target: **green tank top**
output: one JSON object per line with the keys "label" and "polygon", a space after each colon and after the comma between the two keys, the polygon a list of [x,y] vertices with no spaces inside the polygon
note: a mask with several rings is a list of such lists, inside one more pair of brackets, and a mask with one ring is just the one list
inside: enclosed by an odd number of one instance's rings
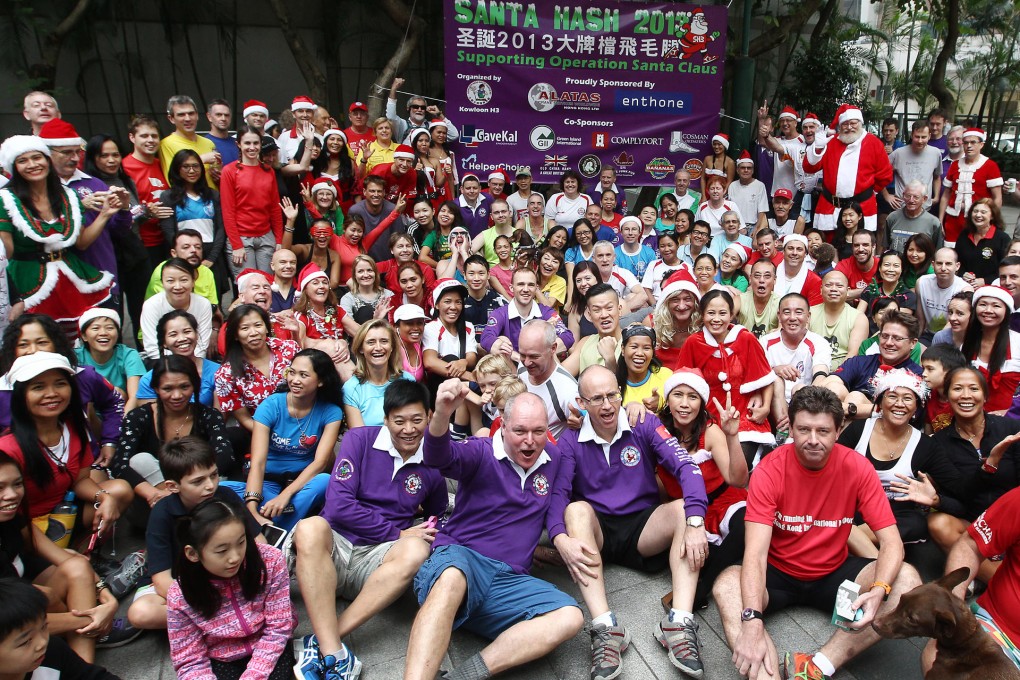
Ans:
{"label": "green tank top", "polygon": [[830,370],[835,371],[847,358],[849,338],[858,313],[857,309],[848,305],[844,305],[844,310],[837,319],[834,325],[827,324],[824,303],[811,307],[811,315],[810,330],[824,337],[830,344],[832,355]]}
{"label": "green tank top", "polygon": [[[605,361],[598,351],[598,342],[601,336],[593,335],[584,340],[584,344],[579,354],[579,372],[583,372],[588,366],[595,365],[605,366]],[[615,354],[616,354],[618,361],[621,354],[622,344],[618,343]]]}

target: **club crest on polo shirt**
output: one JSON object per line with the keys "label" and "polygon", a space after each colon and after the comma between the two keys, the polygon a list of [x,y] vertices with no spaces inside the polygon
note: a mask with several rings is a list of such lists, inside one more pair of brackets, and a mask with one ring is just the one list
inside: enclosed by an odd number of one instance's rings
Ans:
{"label": "club crest on polo shirt", "polygon": [[335,477],[337,481],[346,481],[352,477],[354,470],[353,463],[348,459],[342,459],[337,464],[335,471]]}
{"label": "club crest on polo shirt", "polygon": [[538,473],[533,479],[532,484],[534,492],[539,496],[543,497],[549,494],[550,488],[548,480],[544,474]]}
{"label": "club crest on polo shirt", "polygon": [[640,451],[635,446],[625,446],[620,453],[620,459],[623,464],[628,467],[633,467],[639,464],[641,457]]}
{"label": "club crest on polo shirt", "polygon": [[422,481],[420,477],[417,473],[410,473],[404,481],[404,489],[406,493],[413,496],[418,494],[422,487]]}

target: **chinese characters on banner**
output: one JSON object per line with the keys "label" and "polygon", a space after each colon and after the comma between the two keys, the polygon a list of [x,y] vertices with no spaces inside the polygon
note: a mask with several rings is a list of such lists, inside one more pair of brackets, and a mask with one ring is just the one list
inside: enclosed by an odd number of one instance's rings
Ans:
{"label": "chinese characters on banner", "polygon": [[695,180],[702,174],[702,159],[711,152],[710,139],[718,131],[725,52],[726,7],[588,0],[584,4],[566,5],[550,0],[515,2],[492,0],[447,0],[445,27],[446,112],[461,126],[460,171],[482,174],[501,167],[513,174],[522,167],[530,168],[536,182],[554,182],[570,167],[586,178],[597,178],[602,167],[614,167],[622,185],[672,185],[675,170],[686,167]]}

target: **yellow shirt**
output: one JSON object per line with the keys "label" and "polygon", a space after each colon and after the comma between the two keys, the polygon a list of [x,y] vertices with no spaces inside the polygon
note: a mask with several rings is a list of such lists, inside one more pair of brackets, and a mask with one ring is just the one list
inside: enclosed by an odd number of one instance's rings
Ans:
{"label": "yellow shirt", "polygon": [[672,375],[672,371],[665,367],[660,367],[658,371],[650,373],[648,379],[641,385],[636,387],[628,384],[624,400],[624,405],[634,402],[641,402],[645,399],[652,396],[653,392],[658,390],[659,402],[655,410],[658,412],[665,404],[666,396],[664,392],[664,386],[666,382]]}
{"label": "yellow shirt", "polygon": [[566,289],[566,281],[561,277],[557,275],[553,275],[547,283],[542,289],[542,292],[550,296],[557,302],[556,307],[558,311],[563,305],[565,301]]}
{"label": "yellow shirt", "polygon": [[[169,180],[170,176],[169,169],[174,156],[180,151],[186,149],[194,151],[200,156],[210,152],[215,152],[216,148],[213,142],[201,135],[197,135],[196,140],[192,141],[175,132],[160,140],[159,155],[160,163],[165,177]],[[209,169],[209,164],[205,164],[205,176],[210,187],[218,188],[212,178]]]}
{"label": "yellow shirt", "polygon": [[376,166],[384,164],[392,163],[397,144],[391,142],[390,146],[385,148],[379,146],[379,141],[371,142],[372,152],[365,167],[369,175]]}

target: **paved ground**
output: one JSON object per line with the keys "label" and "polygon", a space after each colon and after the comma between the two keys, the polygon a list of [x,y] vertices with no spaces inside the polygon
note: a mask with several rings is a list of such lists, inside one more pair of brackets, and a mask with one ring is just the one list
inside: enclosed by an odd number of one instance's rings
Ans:
{"label": "paved ground", "polygon": [[[662,613],[659,598],[671,587],[666,573],[651,575],[611,566],[607,574],[610,605],[631,631],[634,642],[624,656],[624,680],[655,680],[684,677],[672,666],[652,633]],[[413,596],[407,595],[346,640],[365,665],[362,677],[368,680],[397,680],[402,677],[407,641],[416,608]],[[838,680],[920,680],[919,659],[922,640],[894,640],[881,642],[835,675]],[[125,680],[170,680],[174,678],[166,636],[150,632],[128,646],[99,652],[98,661]],[[833,632],[828,615],[797,607],[768,617],[767,625],[781,650],[815,651]],[[546,658],[502,677],[518,680],[588,680],[589,636],[583,632]],[[707,680],[737,680],[715,604],[698,613]],[[443,667],[449,669],[481,649],[486,642],[470,633],[456,632]],[[538,573],[577,598],[579,593],[564,570],[550,569]],[[311,632],[299,596],[295,602],[300,620],[296,638]],[[119,554],[142,541],[139,535],[119,540]],[[938,568],[929,550],[922,561],[930,565],[926,579],[935,576]]]}

